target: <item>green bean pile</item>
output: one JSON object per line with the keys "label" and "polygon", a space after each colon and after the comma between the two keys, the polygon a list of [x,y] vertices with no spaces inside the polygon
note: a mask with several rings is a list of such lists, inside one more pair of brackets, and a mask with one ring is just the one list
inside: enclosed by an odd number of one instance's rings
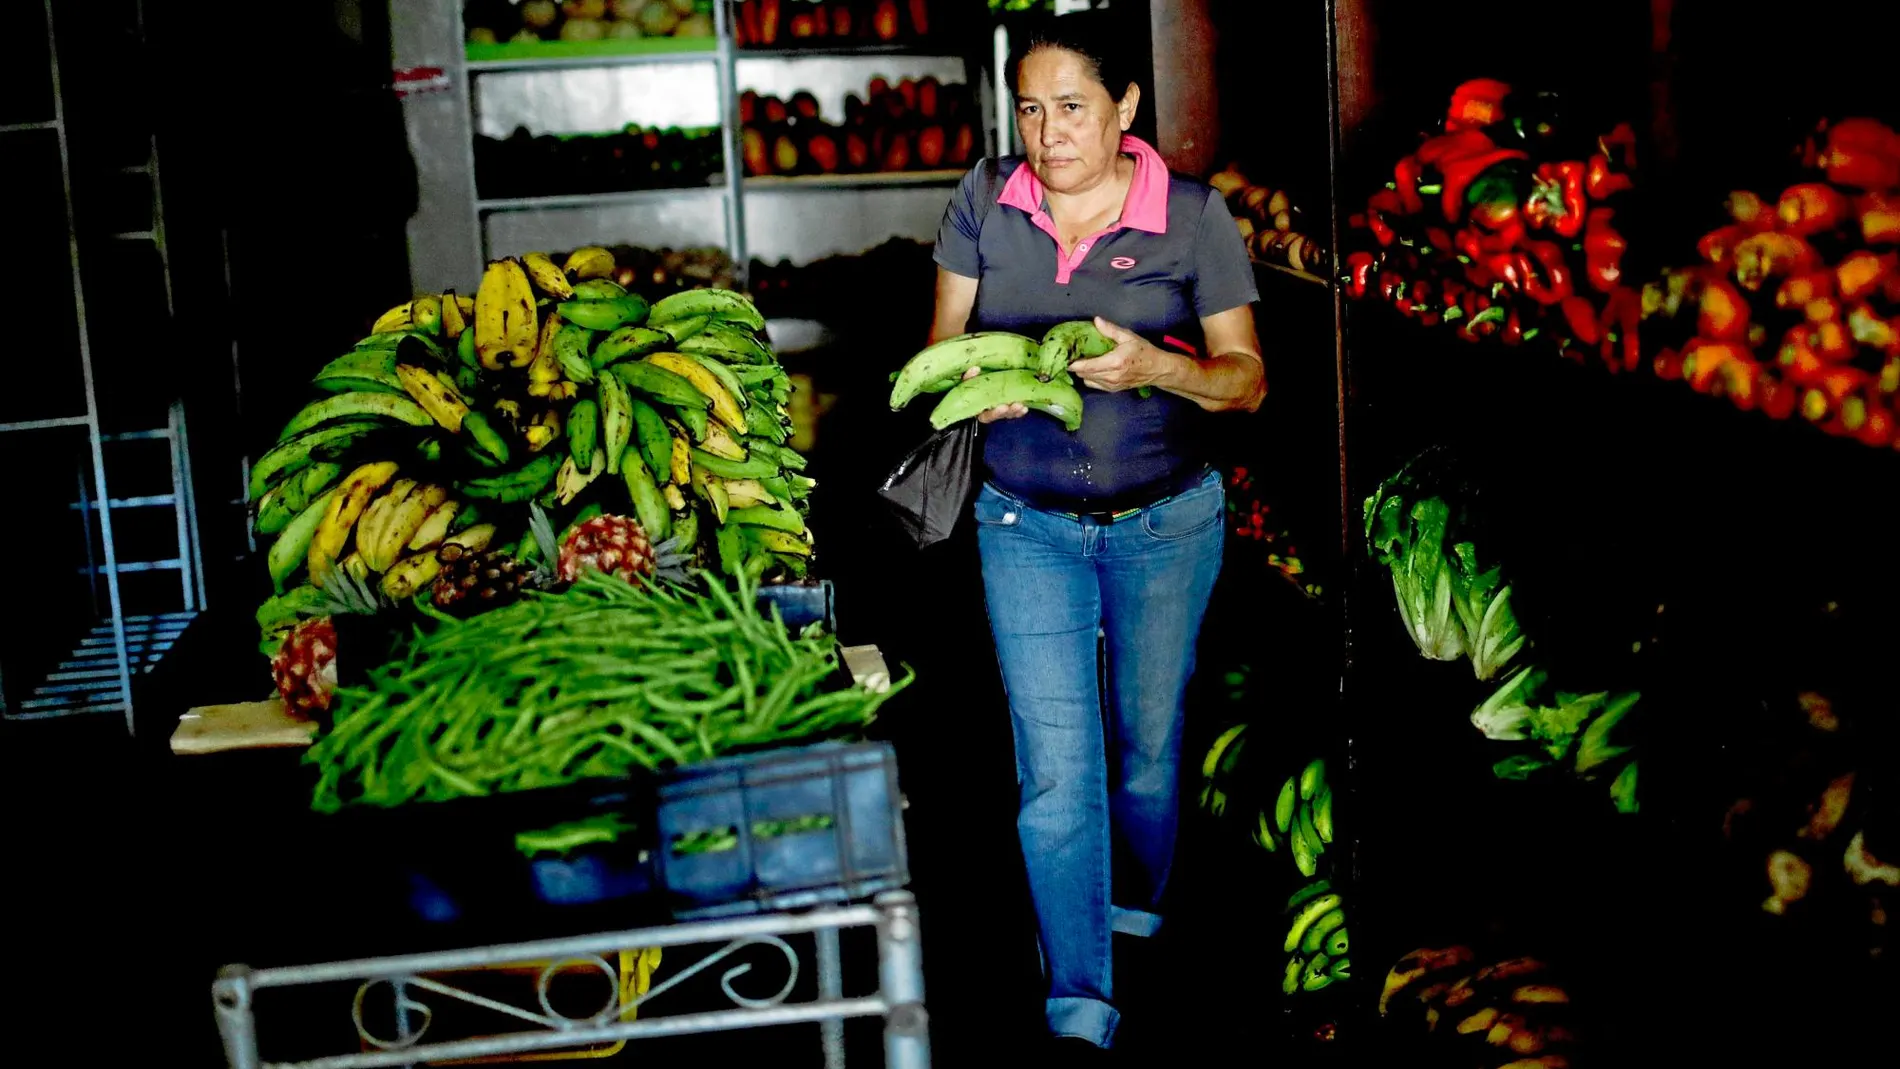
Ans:
{"label": "green bean pile", "polygon": [[416,637],[402,656],[369,672],[367,685],[337,690],[333,725],[305,755],[321,769],[311,808],[330,813],[347,804],[395,805],[563,785],[591,777],[620,776],[636,768],[656,771],[738,750],[787,744],[868,724],[883,701],[911,682],[908,674],[883,694],[856,687],[824,690],[840,666],[836,644],[813,629],[793,636],[774,607],[762,613],[752,581],[743,578],[735,589],[714,581],[692,591],[656,582],[640,587],[594,572],[561,593],[539,594]]}

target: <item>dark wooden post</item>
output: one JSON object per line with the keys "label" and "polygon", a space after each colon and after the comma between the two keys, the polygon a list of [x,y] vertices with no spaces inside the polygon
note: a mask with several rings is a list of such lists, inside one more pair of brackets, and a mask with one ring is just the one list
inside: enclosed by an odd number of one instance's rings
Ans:
{"label": "dark wooden post", "polygon": [[1159,139],[1157,149],[1172,169],[1202,178],[1213,171],[1220,138],[1217,77],[1215,67],[1215,31],[1209,11],[1210,0],[1151,0],[1150,11],[1155,94],[1154,109]]}

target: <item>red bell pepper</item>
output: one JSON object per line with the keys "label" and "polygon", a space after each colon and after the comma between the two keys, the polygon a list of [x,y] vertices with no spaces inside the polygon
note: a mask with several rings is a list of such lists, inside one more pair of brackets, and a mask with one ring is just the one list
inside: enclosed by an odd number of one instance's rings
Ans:
{"label": "red bell pepper", "polygon": [[1683,373],[1683,358],[1680,352],[1672,347],[1666,347],[1658,353],[1653,363],[1653,371],[1658,378],[1670,381],[1681,380]]}
{"label": "red bell pepper", "polygon": [[1640,323],[1642,316],[1642,295],[1632,287],[1617,287],[1610,294],[1599,321],[1602,337],[1600,354],[1605,363],[1611,367],[1633,372],[1640,365],[1641,357]]}
{"label": "red bell pepper", "polygon": [[1572,293],[1568,267],[1561,248],[1550,241],[1525,242],[1523,251],[1517,253],[1514,261],[1520,275],[1518,290],[1540,304],[1553,306]]}
{"label": "red bell pepper", "polygon": [[1773,229],[1777,222],[1777,205],[1767,202],[1755,192],[1746,190],[1731,191],[1724,204],[1735,223],[1753,230]]}
{"label": "red bell pepper", "polygon": [[1636,138],[1633,129],[1629,123],[1619,123],[1610,132],[1598,138],[1598,152],[1607,158],[1614,155],[1612,150],[1620,147],[1622,151],[1622,167],[1626,170],[1633,170],[1636,166]]}
{"label": "red bell pepper", "polygon": [[1834,277],[1832,272],[1823,270],[1794,275],[1784,280],[1776,292],[1775,301],[1776,307],[1784,309],[1803,309],[1811,302],[1832,296]]}
{"label": "red bell pepper", "polygon": [[1366,210],[1367,227],[1381,246],[1390,246],[1396,238],[1396,233],[1385,217],[1387,213],[1402,214],[1403,206],[1396,192],[1392,190],[1379,190],[1368,199]]}
{"label": "red bell pepper", "polygon": [[1820,159],[1829,181],[1873,192],[1900,188],[1900,136],[1884,124],[1871,119],[1845,119],[1828,130],[1826,147]]}
{"label": "red bell pepper", "polygon": [[1801,405],[1803,417],[1817,423],[1838,412],[1849,397],[1869,386],[1872,382],[1866,373],[1856,368],[1843,366],[1832,366],[1823,371],[1816,381],[1808,387],[1802,399]]}
{"label": "red bell pepper", "polygon": [[1895,419],[1886,406],[1875,400],[1864,401],[1866,411],[1865,422],[1855,433],[1855,438],[1864,444],[1878,448],[1885,447],[1895,442]]}
{"label": "red bell pepper", "polygon": [[1495,256],[1516,250],[1525,235],[1521,225],[1513,221],[1497,232],[1487,232],[1474,226],[1462,228],[1453,239],[1452,245],[1458,252],[1474,262],[1484,262]]}
{"label": "red bell pepper", "polygon": [[1890,352],[1887,360],[1883,365],[1878,377],[1878,387],[1881,393],[1892,394],[1900,391],[1900,352]]}
{"label": "red bell pepper", "polygon": [[1863,303],[1855,306],[1848,314],[1846,318],[1849,333],[1858,344],[1892,354],[1900,351],[1900,330],[1896,329],[1895,323],[1880,317],[1869,305]]}
{"label": "red bell pepper", "polygon": [[1587,298],[1573,295],[1566,298],[1559,304],[1572,336],[1579,343],[1586,346],[1596,346],[1603,335],[1597,319],[1597,310]]}
{"label": "red bell pepper", "polygon": [[1593,200],[1602,201],[1617,193],[1632,188],[1633,182],[1629,175],[1613,172],[1607,155],[1600,153],[1591,156],[1586,164],[1584,185],[1588,196]]}
{"label": "red bell pepper", "polygon": [[1455,248],[1452,236],[1448,231],[1441,227],[1432,226],[1425,229],[1426,239],[1431,249],[1442,252],[1450,252]]}
{"label": "red bell pepper", "polygon": [[1370,287],[1371,277],[1376,267],[1375,261],[1370,253],[1361,251],[1350,254],[1347,261],[1346,296],[1350,299],[1357,300],[1365,298]]}
{"label": "red bell pepper", "polygon": [[1851,359],[1857,354],[1857,345],[1843,322],[1836,320],[1814,324],[1811,328],[1810,340],[1815,352],[1824,360],[1833,363],[1843,362]]}
{"label": "red bell pepper", "polygon": [[1405,280],[1397,271],[1387,270],[1380,273],[1379,278],[1379,290],[1381,299],[1389,303],[1396,303],[1405,286]]}
{"label": "red bell pepper", "polygon": [[1719,341],[1740,341],[1747,337],[1750,318],[1749,306],[1739,291],[1724,278],[1705,283],[1700,296],[1697,333],[1703,337]]}
{"label": "red bell pepper", "polygon": [[1751,411],[1755,409],[1761,394],[1764,375],[1760,365],[1751,355],[1726,361],[1718,372],[1715,392],[1725,396],[1740,410]]}
{"label": "red bell pepper", "polygon": [[1766,232],[1752,235],[1737,243],[1732,253],[1736,281],[1749,291],[1757,291],[1769,277],[1781,277],[1810,270],[1819,260],[1817,253],[1805,240],[1789,234]]}
{"label": "red bell pepper", "polygon": [[1416,214],[1423,210],[1423,200],[1418,188],[1423,171],[1423,166],[1415,155],[1408,155],[1400,160],[1394,169],[1394,185],[1405,214]]}
{"label": "red bell pepper", "polygon": [[1481,201],[1471,205],[1470,223],[1498,233],[1514,232],[1521,237],[1524,229],[1524,220],[1515,201],[1498,199]]}
{"label": "red bell pepper", "polygon": [[1526,335],[1517,309],[1511,308],[1507,312],[1504,322],[1498,333],[1501,343],[1507,346],[1515,346],[1521,344],[1525,339]]}
{"label": "red bell pepper", "polygon": [[1446,161],[1495,149],[1495,143],[1485,134],[1473,128],[1448,133],[1431,138],[1422,143],[1414,155],[1417,161],[1425,167],[1437,168]]}
{"label": "red bell pepper", "polygon": [[1446,160],[1440,166],[1443,182],[1441,203],[1446,220],[1456,224],[1461,217],[1469,195],[1477,200],[1509,200],[1514,206],[1518,199],[1515,189],[1502,188],[1509,181],[1501,174],[1492,176],[1483,186],[1479,185],[1480,178],[1499,165],[1510,161],[1528,159],[1527,152],[1510,149],[1495,149]]}
{"label": "red bell pepper", "polygon": [[1817,297],[1803,305],[1801,309],[1809,323],[1817,324],[1840,319],[1842,311],[1840,301],[1831,295]]}
{"label": "red bell pepper", "polygon": [[1791,382],[1804,385],[1816,381],[1828,364],[1814,351],[1811,341],[1809,328],[1797,325],[1786,332],[1776,358],[1785,377]]}
{"label": "red bell pepper", "polygon": [[1752,355],[1744,345],[1707,338],[1697,337],[1684,349],[1684,376],[1693,390],[1708,393],[1718,381],[1718,374],[1724,364],[1734,360],[1752,360]]}
{"label": "red bell pepper", "polygon": [[1534,174],[1532,191],[1525,204],[1524,214],[1532,227],[1540,229],[1548,225],[1561,237],[1574,237],[1582,231],[1585,219],[1584,165],[1578,161],[1540,164]]}
{"label": "red bell pepper", "polygon": [[1782,232],[1803,237],[1836,229],[1847,219],[1849,206],[1846,198],[1830,186],[1822,183],[1802,183],[1790,187],[1782,193],[1777,205],[1779,228]]}
{"label": "red bell pepper", "polygon": [[1759,389],[1759,409],[1772,419],[1786,419],[1791,416],[1800,400],[1800,389],[1780,377],[1764,373],[1761,377]]}
{"label": "red bell pepper", "polygon": [[1607,293],[1612,291],[1619,285],[1621,276],[1620,262],[1627,248],[1627,241],[1611,224],[1615,209],[1595,208],[1590,211],[1584,235],[1584,249],[1586,260],[1586,275],[1594,289]]}
{"label": "red bell pepper", "polygon": [[1718,264],[1726,263],[1732,258],[1736,246],[1756,233],[1755,228],[1731,223],[1707,234],[1697,242],[1698,253],[1709,263]]}
{"label": "red bell pepper", "polygon": [[1896,260],[1900,258],[1900,254],[1892,253],[1880,255],[1864,250],[1849,253],[1837,266],[1835,274],[1839,296],[1846,301],[1858,301],[1874,292],[1886,277],[1896,272]]}
{"label": "red bell pepper", "polygon": [[1480,295],[1473,301],[1478,307],[1474,312],[1463,319],[1458,329],[1458,334],[1466,340],[1473,341],[1495,334],[1507,320],[1507,311],[1503,306],[1492,304],[1489,298]]}
{"label": "red bell pepper", "polygon": [[1511,85],[1493,79],[1479,78],[1463,82],[1453,92],[1445,123],[1446,129],[1452,131],[1478,128],[1490,125],[1504,118],[1504,102],[1511,92]]}
{"label": "red bell pepper", "polygon": [[1900,244],[1900,198],[1883,193],[1871,193],[1855,199],[1854,208],[1864,242],[1868,244]]}

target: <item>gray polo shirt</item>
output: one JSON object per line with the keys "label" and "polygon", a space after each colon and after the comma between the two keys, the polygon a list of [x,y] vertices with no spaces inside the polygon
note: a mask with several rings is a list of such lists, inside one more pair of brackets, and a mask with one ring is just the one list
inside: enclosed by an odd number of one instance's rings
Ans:
{"label": "gray polo shirt", "polygon": [[[1121,150],[1135,160],[1135,172],[1121,218],[1064,256],[1046,208],[1042,186],[1020,157],[1002,158],[992,179],[981,164],[966,175],[950,200],[936,245],[935,260],[944,269],[980,282],[968,330],[1008,330],[1036,337],[1058,322],[1102,316],[1158,344],[1197,354],[1203,343],[1200,319],[1252,303],[1258,298],[1244,245],[1219,193],[1202,183],[1169,173],[1159,155],[1145,142],[1125,136]],[[1186,399],[1157,390],[1145,400],[1134,391],[1106,392],[1083,388],[1083,427],[1071,435],[1054,419],[1035,415],[989,425],[983,446],[988,478],[1003,489],[1041,507],[1076,512],[1110,511],[1141,506],[1168,495],[1208,463],[1201,427],[1209,415]],[[994,202],[980,205],[985,189],[996,189]]]}

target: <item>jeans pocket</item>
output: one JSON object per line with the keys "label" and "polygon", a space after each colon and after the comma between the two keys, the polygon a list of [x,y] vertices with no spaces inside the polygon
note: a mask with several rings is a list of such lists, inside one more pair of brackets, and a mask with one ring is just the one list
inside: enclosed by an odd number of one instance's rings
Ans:
{"label": "jeans pocket", "polygon": [[979,526],[1015,527],[1022,522],[1024,506],[986,483],[980,490],[972,507],[975,520]]}
{"label": "jeans pocket", "polygon": [[1143,530],[1151,537],[1162,540],[1175,540],[1203,533],[1220,522],[1225,510],[1224,489],[1218,473],[1211,473],[1199,486],[1157,506],[1144,510],[1141,516]]}

